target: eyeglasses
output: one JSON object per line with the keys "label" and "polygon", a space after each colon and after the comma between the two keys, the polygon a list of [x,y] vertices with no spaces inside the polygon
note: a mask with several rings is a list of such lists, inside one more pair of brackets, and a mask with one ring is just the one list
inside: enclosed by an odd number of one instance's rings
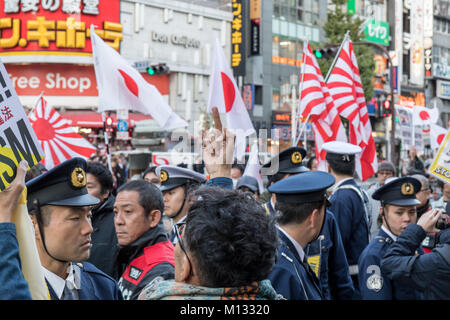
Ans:
{"label": "eyeglasses", "polygon": [[186,250],[182,240],[182,236],[185,228],[186,222],[179,222],[173,226],[175,234],[177,238],[178,243],[186,256],[191,267],[190,269],[191,275],[193,275],[192,266],[192,264]]}

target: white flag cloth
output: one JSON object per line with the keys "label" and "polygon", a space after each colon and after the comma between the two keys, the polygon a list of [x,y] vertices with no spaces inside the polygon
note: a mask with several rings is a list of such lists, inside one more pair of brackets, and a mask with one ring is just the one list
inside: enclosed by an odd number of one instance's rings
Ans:
{"label": "white flag cloth", "polygon": [[207,108],[208,113],[212,113],[212,107],[217,107],[219,112],[226,115],[227,128],[236,135],[236,153],[238,158],[244,153],[246,145],[244,138],[256,131],[254,128],[233,75],[232,70],[226,60],[218,39],[216,40],[214,55],[212,62],[212,67],[210,77],[209,98]]}
{"label": "white flag cloth", "polygon": [[430,138],[431,146],[432,150],[438,149],[440,146],[447,133],[447,129],[446,129],[435,124],[431,124],[430,129]]}
{"label": "white flag cloth", "polygon": [[134,68],[115,50],[108,45],[95,33],[93,25],[91,25],[91,37],[95,71],[99,94],[99,101],[98,112],[109,110],[128,109],[151,115],[163,129],[170,130],[182,127],[187,127],[188,123],[173,112],[171,108],[157,89],[145,80],[138,71]]}
{"label": "white flag cloth", "polygon": [[418,126],[421,125],[427,125],[434,124],[438,121],[439,115],[439,111],[436,107],[432,109],[420,106],[415,106],[414,104],[413,109],[413,123]]}
{"label": "white flag cloth", "polygon": [[250,155],[245,168],[243,176],[249,176],[254,177],[258,182],[260,196],[264,191],[264,186],[262,177],[261,172],[261,167],[258,156],[258,148],[257,144],[255,144],[251,147],[250,154]]}

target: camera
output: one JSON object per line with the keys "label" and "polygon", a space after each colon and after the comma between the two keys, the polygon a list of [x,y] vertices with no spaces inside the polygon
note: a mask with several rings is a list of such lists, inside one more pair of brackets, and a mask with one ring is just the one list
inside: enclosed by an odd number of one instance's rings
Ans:
{"label": "camera", "polygon": [[444,230],[450,227],[450,220],[449,216],[450,210],[450,200],[448,203],[447,201],[446,207],[445,214],[443,214],[443,217],[439,219],[436,223],[436,228],[442,230]]}

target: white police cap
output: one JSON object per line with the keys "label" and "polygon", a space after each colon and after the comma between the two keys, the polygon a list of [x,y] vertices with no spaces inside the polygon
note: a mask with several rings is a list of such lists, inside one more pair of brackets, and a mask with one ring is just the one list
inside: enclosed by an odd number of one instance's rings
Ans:
{"label": "white police cap", "polygon": [[354,155],[361,152],[363,150],[359,146],[345,142],[339,141],[330,141],[322,145],[322,149],[327,152],[326,159],[329,160],[334,160],[346,162],[350,162],[354,160]]}

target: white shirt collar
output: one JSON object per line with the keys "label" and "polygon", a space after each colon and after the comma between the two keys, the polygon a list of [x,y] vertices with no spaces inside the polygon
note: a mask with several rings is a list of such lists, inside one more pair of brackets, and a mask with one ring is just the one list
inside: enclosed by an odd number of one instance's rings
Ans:
{"label": "white shirt collar", "polygon": [[341,180],[337,183],[335,184],[333,188],[333,192],[335,192],[336,189],[345,182],[354,178],[350,177],[347,177],[349,178],[345,178]]}
{"label": "white shirt collar", "polygon": [[397,236],[396,236],[391,232],[383,225],[382,224],[381,229],[387,234],[388,234],[389,237],[395,241],[397,241]]}
{"label": "white shirt collar", "polygon": [[300,261],[303,262],[305,254],[303,249],[298,242],[293,239],[282,227],[278,226],[277,226],[280,231],[292,242],[300,258]]}
{"label": "white shirt collar", "polygon": [[270,198],[270,203],[274,211],[276,211],[275,208],[275,203],[273,202],[273,198]]}
{"label": "white shirt collar", "polygon": [[45,277],[50,284],[55,293],[60,300],[67,280],[69,289],[74,290],[74,294],[76,291],[73,289],[79,290],[81,287],[81,271],[78,266],[75,266],[71,263],[67,269],[68,277],[64,279],[55,274],[44,267],[43,268]]}

